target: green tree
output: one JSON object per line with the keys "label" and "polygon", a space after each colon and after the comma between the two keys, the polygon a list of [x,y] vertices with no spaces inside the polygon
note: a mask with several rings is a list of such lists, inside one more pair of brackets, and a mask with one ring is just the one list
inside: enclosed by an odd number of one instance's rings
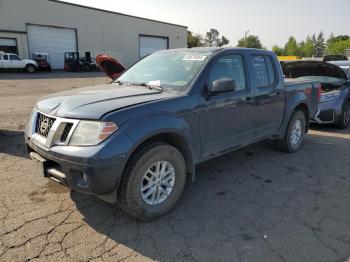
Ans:
{"label": "green tree", "polygon": [[314,53],[314,43],[311,37],[308,35],[305,41],[300,42],[298,45],[299,53],[298,55],[301,57],[312,57]]}
{"label": "green tree", "polygon": [[284,54],[284,50],[283,48],[278,46],[279,45],[275,45],[272,47],[272,51],[278,56],[283,56]]}
{"label": "green tree", "polygon": [[330,43],[341,41],[345,41],[349,39],[350,39],[350,36],[348,35],[339,35],[335,37],[332,32],[331,34],[327,41],[327,44],[332,44]]}
{"label": "green tree", "polygon": [[238,47],[254,48],[263,49],[263,46],[258,36],[253,35],[249,35],[246,37],[244,37],[238,40],[237,48]]}
{"label": "green tree", "polygon": [[299,51],[298,49],[298,45],[296,39],[292,36],[291,36],[286,44],[285,43],[284,50],[284,54],[288,56],[294,56],[298,55]]}
{"label": "green tree", "polygon": [[190,31],[188,31],[187,34],[187,46],[190,47],[200,47],[204,45],[203,41],[203,37],[199,34],[194,34]]}
{"label": "green tree", "polygon": [[350,38],[346,40],[342,40],[334,41],[328,44],[326,52],[328,53],[326,54],[335,54],[344,55],[346,49],[350,49]]}
{"label": "green tree", "polygon": [[315,41],[314,48],[314,56],[317,57],[322,57],[324,54],[326,49],[326,45],[323,32],[321,31],[318,36],[316,40],[315,39],[314,37],[313,41]]}
{"label": "green tree", "polygon": [[327,40],[327,45],[334,41],[334,37],[335,38],[333,33],[332,32]]}
{"label": "green tree", "polygon": [[211,30],[207,32],[205,37],[204,40],[204,45],[210,47],[220,47],[228,44],[229,42],[229,40],[224,36],[222,36],[220,37],[219,31],[215,29],[209,29]]}

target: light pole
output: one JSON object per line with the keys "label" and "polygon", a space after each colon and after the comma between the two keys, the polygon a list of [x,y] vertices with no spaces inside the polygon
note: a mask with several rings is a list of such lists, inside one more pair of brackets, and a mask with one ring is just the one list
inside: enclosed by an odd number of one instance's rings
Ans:
{"label": "light pole", "polygon": [[247,47],[247,42],[246,42],[248,34],[249,34],[249,30],[247,30],[246,32],[245,30],[244,43],[245,47]]}

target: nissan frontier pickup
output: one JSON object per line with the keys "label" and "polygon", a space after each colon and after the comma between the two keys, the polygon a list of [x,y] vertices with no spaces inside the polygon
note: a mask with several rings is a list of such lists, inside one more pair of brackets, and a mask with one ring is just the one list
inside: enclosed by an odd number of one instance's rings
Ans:
{"label": "nissan frontier pickup", "polygon": [[196,164],[267,138],[275,139],[277,147],[286,152],[295,152],[301,148],[310,120],[316,112],[321,92],[319,83],[310,81],[298,81],[285,79],[280,64],[273,52],[255,49],[225,48],[193,48],[159,51],[146,57],[127,70],[110,84],[82,88],[50,95],[39,100],[35,106],[25,133],[25,140],[28,151],[42,175],[76,191],[94,195],[110,203],[116,203],[131,216],[140,220],[152,220],[170,211],[178,201],[184,189],[186,178],[194,180]]}

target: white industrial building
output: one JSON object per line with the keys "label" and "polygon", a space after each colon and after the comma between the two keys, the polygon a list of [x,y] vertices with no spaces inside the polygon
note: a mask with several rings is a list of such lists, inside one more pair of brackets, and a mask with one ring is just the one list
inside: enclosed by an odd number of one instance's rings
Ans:
{"label": "white industrial building", "polygon": [[187,27],[119,13],[60,1],[48,0],[0,0],[0,51],[17,53],[21,58],[31,58],[33,52],[44,52],[49,53],[53,69],[63,69],[64,52],[91,52],[92,57],[104,52],[118,59],[128,67],[147,54],[156,50],[186,47],[187,37]]}

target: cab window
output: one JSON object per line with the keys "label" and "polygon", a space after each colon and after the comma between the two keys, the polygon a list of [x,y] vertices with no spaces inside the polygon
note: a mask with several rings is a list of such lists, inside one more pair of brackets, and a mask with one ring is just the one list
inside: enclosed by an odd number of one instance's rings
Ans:
{"label": "cab window", "polygon": [[16,55],[10,55],[10,60],[17,60],[15,61],[22,60]]}
{"label": "cab window", "polygon": [[245,75],[242,57],[239,55],[228,55],[230,56],[225,56],[219,59],[214,65],[211,71],[209,79],[210,79],[210,84],[212,85],[214,81],[221,79],[227,79],[234,80],[235,84],[235,91],[241,91],[246,90],[246,86]]}
{"label": "cab window", "polygon": [[253,71],[256,83],[256,87],[258,88],[267,87],[269,86],[269,82],[268,71],[266,62],[264,58],[264,56],[254,56],[253,59]]}
{"label": "cab window", "polygon": [[257,55],[259,56],[253,56],[253,72],[257,88],[271,87],[275,82],[276,81],[276,77],[272,59],[270,56]]}
{"label": "cab window", "polygon": [[3,58],[3,60],[8,60],[8,55],[4,55]]}

